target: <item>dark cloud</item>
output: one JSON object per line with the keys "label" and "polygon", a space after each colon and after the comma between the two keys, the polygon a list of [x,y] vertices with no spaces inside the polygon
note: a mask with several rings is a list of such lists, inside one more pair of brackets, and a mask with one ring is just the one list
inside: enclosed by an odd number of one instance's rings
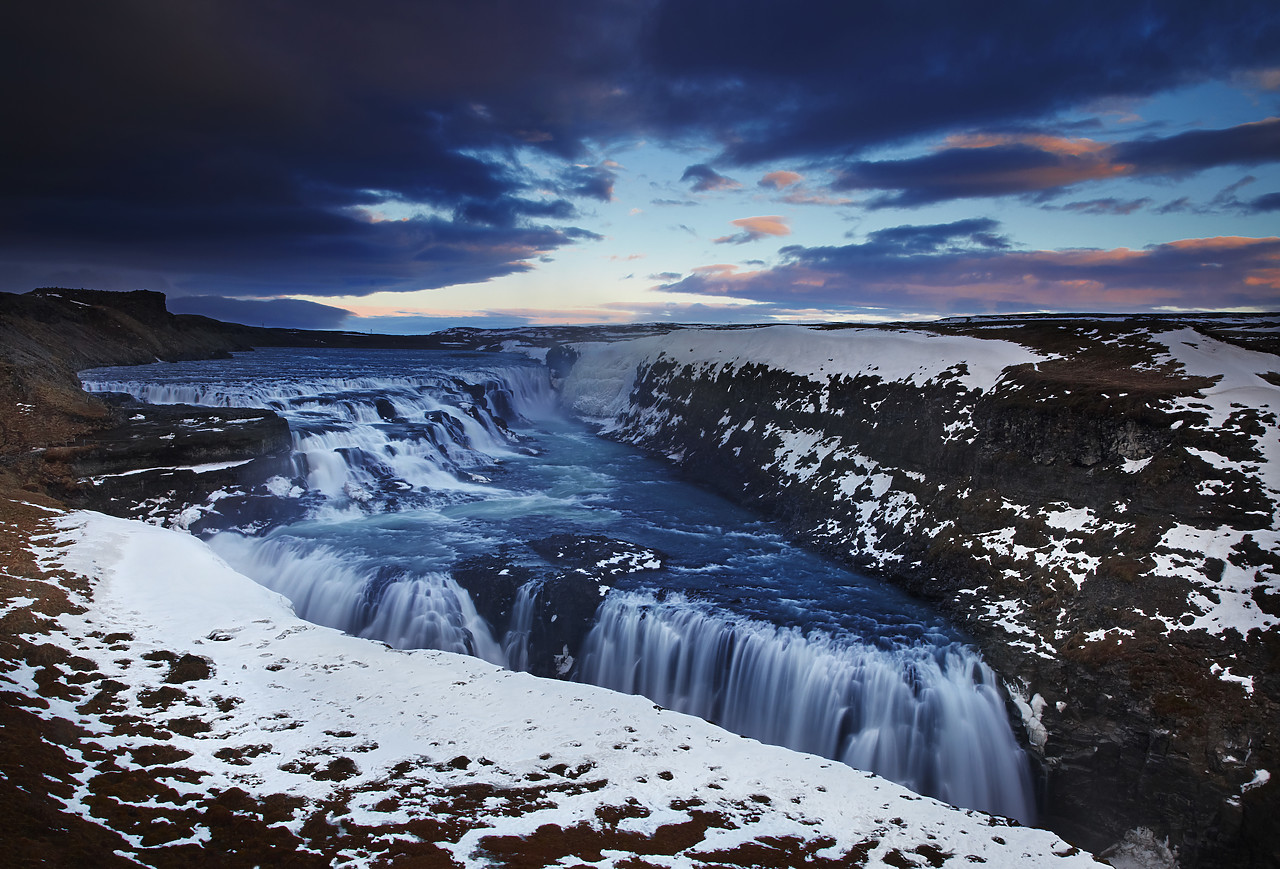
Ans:
{"label": "dark cloud", "polygon": [[686,168],[680,180],[684,182],[692,181],[692,192],[705,192],[741,188],[741,183],[731,178],[722,175],[706,164],[694,164]]}
{"label": "dark cloud", "polygon": [[607,167],[573,166],[563,174],[564,192],[568,195],[596,199],[603,202],[612,201],[614,187],[617,177],[616,173]]}
{"label": "dark cloud", "polygon": [[[829,310],[845,307],[891,307],[900,311],[975,313],[998,311],[1114,311],[1168,307],[1203,310],[1273,306],[1280,284],[1274,265],[1280,254],[1280,238],[1245,239],[1229,238],[1193,239],[1152,246],[1144,249],[1035,251],[1009,249],[991,221],[961,221],[953,225],[897,227],[871,234],[865,242],[835,247],[786,247],[780,252],[784,261],[775,268],[744,272],[731,265],[705,266],[663,289],[788,306],[809,306]],[[968,229],[957,224],[981,223]],[[964,248],[965,239],[976,243]]]}
{"label": "dark cloud", "polygon": [[1134,165],[1134,174],[1145,175],[1154,174],[1180,176],[1219,166],[1236,165],[1256,165],[1280,161],[1280,118],[1270,118],[1265,120],[1217,130],[1195,130],[1163,138],[1146,138],[1118,144],[1109,150],[1112,163]]}
{"label": "dark cloud", "polygon": [[651,87],[665,107],[665,120],[681,129],[696,123],[718,130],[727,162],[743,164],[797,155],[850,154],[872,144],[909,139],[944,130],[970,129],[1051,116],[1058,111],[1104,97],[1141,96],[1243,70],[1275,65],[1275,44],[1280,35],[1280,8],[1271,0],[1228,0],[1212,3],[1159,3],[1087,0],[1064,4],[995,0],[980,5],[949,2],[844,2],[797,0],[784,6],[765,0],[675,0],[659,5],[650,58],[663,74]]}
{"label": "dark cloud", "polygon": [[[937,133],[1034,122],[1099,98],[1148,95],[1182,85],[1274,64],[1280,12],[1273,0],[1167,3],[1085,0],[1066,5],[994,0],[979,7],[942,0],[909,3],[802,0],[783,6],[763,0],[488,0],[470,3],[387,0],[369,8],[340,0],[190,0],[180,3],[127,0],[78,6],[72,15],[59,3],[10,3],[0,35],[0,75],[6,132],[0,150],[0,284],[35,278],[53,269],[102,273],[138,271],[202,294],[363,293],[481,281],[529,268],[547,253],[593,236],[572,227],[574,198],[610,201],[613,170],[579,166],[594,159],[588,144],[647,140],[721,149],[684,173],[696,191],[718,189],[732,180],[715,169],[786,157],[803,166]],[[851,164],[852,186],[907,205],[971,195],[1050,189],[1025,178],[1054,167],[1053,156],[1024,144],[969,154],[943,152],[932,165]],[[1272,131],[1236,129],[1130,142],[1115,153],[1164,173],[1196,172],[1225,152],[1237,164],[1264,159]],[[369,220],[387,201],[417,208],[408,222]],[[1009,163],[1024,166],[1022,180],[999,175]]]}
{"label": "dark cloud", "polygon": [[855,247],[861,253],[876,256],[901,256],[973,249],[999,250],[1010,247],[1008,237],[996,233],[1000,222],[989,218],[970,218],[944,224],[922,225],[905,225],[874,231],[868,235],[868,241]]}
{"label": "dark cloud", "polygon": [[504,196],[491,199],[470,199],[458,205],[454,213],[456,219],[469,223],[484,224],[495,227],[514,227],[522,219],[528,217],[563,219],[570,219],[577,216],[577,211],[571,203],[562,199],[547,201],[531,201],[509,196]]}
{"label": "dark cloud", "polygon": [[264,297],[283,294],[332,295],[362,295],[382,290],[428,289],[483,281],[533,268],[532,262],[546,252],[576,241],[598,239],[596,234],[574,228],[559,229],[543,226],[499,226],[440,217],[387,220],[301,209],[290,211],[249,210],[231,215],[173,212],[168,225],[149,213],[137,219],[120,214],[115,225],[79,227],[62,224],[60,232],[43,235],[29,230],[0,237],[0,282],[9,269],[28,278],[43,274],[33,262],[57,264],[60,271],[77,262],[94,263],[94,270],[128,270],[141,259],[176,289],[190,293]]}
{"label": "dark cloud", "polygon": [[1164,204],[1155,211],[1160,214],[1179,213],[1214,214],[1235,213],[1250,215],[1280,210],[1280,193],[1272,193],[1248,199],[1241,199],[1239,195],[1241,190],[1257,181],[1256,176],[1248,175],[1223,188],[1206,204],[1197,204],[1185,196]]}
{"label": "dark cloud", "polygon": [[1247,210],[1254,213],[1263,213],[1267,212],[1280,211],[1280,192],[1275,192],[1260,196],[1248,201],[1245,205]]}
{"label": "dark cloud", "polygon": [[246,300],[214,296],[170,296],[167,300],[167,308],[175,314],[197,314],[228,322],[254,326],[330,330],[338,329],[354,317],[353,313],[345,309],[295,299]]}
{"label": "dark cloud", "polygon": [[1189,196],[1182,196],[1168,202],[1155,209],[1157,214],[1165,214],[1180,213],[1194,210],[1194,206]]}
{"label": "dark cloud", "polygon": [[[374,12],[327,0],[305,4],[199,0],[178,5],[135,2],[85,8],[72,17],[34,3],[11,10],[0,46],[8,130],[0,163],[0,280],[13,280],[47,262],[94,270],[137,268],[165,274],[176,284],[208,293],[362,293],[480,281],[526,269],[540,254],[591,236],[546,222],[574,219],[573,205],[538,192],[548,186],[522,166],[517,149],[530,146],[561,158],[579,153],[582,144],[558,118],[591,111],[592,69],[612,64],[628,41],[609,36],[626,9],[586,11],[569,2],[495,4],[497,8],[390,1]],[[567,196],[607,196],[608,173],[574,174]],[[368,217],[389,200],[434,216],[374,223]]]}
{"label": "dark cloud", "polygon": [[916,206],[957,199],[1025,194],[1051,195],[1085,182],[1128,177],[1182,176],[1214,167],[1280,162],[1280,118],[1218,130],[1195,131],[1162,138],[1148,138],[1115,144],[1040,134],[1000,134],[959,137],[954,146],[916,158],[881,161],[859,161],[846,166],[833,185],[834,189],[885,191],[866,202],[867,207]]}

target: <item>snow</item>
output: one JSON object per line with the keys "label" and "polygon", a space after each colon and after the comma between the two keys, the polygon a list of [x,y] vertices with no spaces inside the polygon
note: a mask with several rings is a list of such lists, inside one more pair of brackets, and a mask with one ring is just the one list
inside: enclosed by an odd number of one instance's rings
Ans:
{"label": "snow", "polygon": [[[830,855],[874,838],[868,865],[882,865],[891,852],[926,844],[988,866],[1089,865],[1093,860],[1047,831],[1009,826],[976,812],[956,809],[840,764],[737,737],[698,719],[658,708],[642,698],[500,669],[477,659],[428,650],[402,651],[300,621],[283,598],[237,573],[196,538],[181,532],[82,511],[54,519],[59,530],[36,551],[41,562],[95,578],[85,612],[60,617],[59,628],[82,656],[93,658],[103,674],[132,687],[119,695],[125,715],[154,716],[138,699],[145,686],[161,678],[142,656],[160,650],[199,655],[212,663],[212,677],[181,684],[187,697],[168,708],[168,716],[199,715],[211,725],[209,732],[166,738],[166,743],[194,754],[183,765],[206,773],[199,785],[170,782],[180,793],[239,787],[257,796],[286,792],[316,804],[341,792],[351,795],[346,824],[391,824],[438,810],[429,794],[482,781],[504,789],[547,778],[557,762],[577,771],[591,787],[561,789],[515,813],[507,801],[495,798],[467,809],[474,823],[454,842],[440,842],[465,867],[484,866],[477,846],[485,835],[526,835],[545,825],[599,824],[596,809],[635,801],[650,814],[626,822],[641,833],[689,820],[689,799],[729,820],[708,830],[699,848],[715,850],[769,836],[830,837]],[[47,713],[76,719],[107,743],[147,742],[145,737],[112,734],[110,724],[53,697]],[[309,774],[337,756],[354,762],[355,776],[338,783]],[[89,792],[83,786],[65,802],[86,817]],[[618,866],[628,858],[622,851],[605,851],[600,867]],[[692,866],[688,857],[674,856],[661,865]],[[383,796],[394,787],[402,798],[389,808]],[[367,865],[367,857],[349,853],[346,865]],[[30,673],[14,672],[6,678],[29,683]],[[109,649],[102,638],[105,625],[114,639]],[[228,752],[267,744],[261,752]]]}
{"label": "snow", "polygon": [[130,476],[147,473],[189,471],[200,474],[230,469],[247,464],[254,459],[245,459],[220,462],[203,463],[197,465],[156,467],[137,469],[116,473],[99,475],[91,478],[95,485],[106,479]]}
{"label": "snow", "polygon": [[1215,429],[1224,427],[1234,414],[1243,409],[1252,410],[1269,419],[1263,434],[1255,436],[1254,442],[1261,461],[1246,470],[1216,454],[1197,453],[1217,469],[1236,468],[1256,475],[1274,497],[1280,497],[1280,432],[1277,428],[1277,419],[1280,415],[1280,389],[1261,376],[1267,373],[1277,373],[1280,366],[1276,356],[1223,343],[1191,329],[1166,331],[1152,337],[1167,346],[1169,357],[1189,376],[1210,378],[1217,382],[1201,391],[1200,398],[1174,401],[1174,409],[1194,410],[1209,415],[1204,428]]}
{"label": "snow", "polygon": [[[1259,584],[1258,572],[1233,563],[1233,551],[1244,546],[1247,537],[1266,551],[1280,551],[1280,533],[1273,530],[1243,531],[1226,526],[1215,529],[1200,529],[1176,523],[1166,531],[1153,554],[1155,576],[1188,577],[1197,589],[1189,596],[1187,614],[1180,620],[1161,619],[1167,632],[1201,630],[1217,635],[1231,629],[1246,638],[1252,630],[1265,631],[1280,625],[1280,620],[1262,610],[1252,595]],[[1206,564],[1210,558],[1219,560],[1223,565],[1220,578],[1211,582]]]}
{"label": "snow", "polygon": [[1210,668],[1210,672],[1222,681],[1233,682],[1241,685],[1247,695],[1252,695],[1254,691],[1253,677],[1241,676],[1232,674],[1230,668],[1225,668],[1215,662]]}
{"label": "snow", "polygon": [[1269,771],[1265,769],[1258,769],[1250,782],[1244,784],[1241,789],[1242,792],[1246,792],[1262,786],[1269,782],[1271,776]]}
{"label": "snow", "polygon": [[611,422],[624,412],[638,367],[664,357],[679,364],[734,370],[748,364],[760,364],[822,383],[836,376],[874,376],[888,382],[901,382],[920,386],[949,376],[967,390],[991,390],[1009,366],[1043,361],[1049,358],[1010,341],[938,334],[916,330],[860,329],[826,330],[800,326],[782,325],[743,330],[689,330],[623,341],[575,345],[581,356],[564,384],[563,397],[584,418]]}

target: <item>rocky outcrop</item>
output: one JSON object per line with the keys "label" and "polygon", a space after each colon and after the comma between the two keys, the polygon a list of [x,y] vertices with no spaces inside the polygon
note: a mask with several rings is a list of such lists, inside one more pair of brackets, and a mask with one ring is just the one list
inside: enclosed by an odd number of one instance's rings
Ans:
{"label": "rocky outcrop", "polygon": [[503,547],[500,551],[463,560],[452,569],[453,579],[470,594],[480,615],[489,623],[498,638],[518,630],[525,657],[519,668],[543,677],[567,678],[593,625],[600,602],[613,584],[628,575],[661,567],[663,555],[636,544],[600,535],[553,535],[518,546]]}
{"label": "rocky outcrop", "polygon": [[216,509],[221,515],[247,507],[247,492],[273,478],[294,476],[289,425],[275,412],[249,409],[195,407],[184,405],[145,405],[122,395],[105,394],[104,399],[112,424],[83,444],[49,448],[45,453],[46,462],[63,464],[68,471],[50,492],[72,507],[92,509],[128,518],[159,518],[189,526]]}
{"label": "rocky outcrop", "polygon": [[[1077,321],[1036,319],[903,330],[812,331],[781,342],[776,330],[688,333],[624,345],[580,344],[558,355],[567,399],[616,437],[667,457],[693,479],[785,523],[795,537],[835,557],[881,573],[939,606],[971,633],[1006,679],[1043,772],[1042,822],[1091,851],[1147,840],[1164,843],[1182,866],[1271,865],[1280,859],[1280,837],[1273,823],[1280,799],[1269,774],[1280,770],[1278,637],[1280,454],[1280,358],[1237,346],[1253,336],[1269,342],[1268,321]],[[609,370],[626,382],[612,396],[599,385]]]}
{"label": "rocky outcrop", "polygon": [[250,526],[261,502],[247,493],[276,475],[293,476],[288,425],[271,411],[147,405],[119,396],[86,394],[76,372],[87,367],[225,357],[231,352],[248,350],[252,330],[197,317],[179,317],[167,312],[164,294],[146,291],[124,292],[46,289],[22,295],[0,294],[0,402],[13,410],[0,415],[0,486],[44,492],[70,506],[90,508],[117,515],[210,529],[222,523]]}

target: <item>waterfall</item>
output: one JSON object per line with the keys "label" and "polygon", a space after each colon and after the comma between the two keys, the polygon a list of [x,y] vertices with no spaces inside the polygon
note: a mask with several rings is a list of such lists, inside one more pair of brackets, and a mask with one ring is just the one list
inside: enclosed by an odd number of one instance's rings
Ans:
{"label": "waterfall", "polygon": [[146,403],[265,408],[274,409],[288,420],[293,440],[294,462],[308,489],[337,504],[380,504],[410,492],[482,492],[483,478],[474,472],[518,453],[522,438],[514,429],[556,414],[556,401],[545,369],[531,365],[390,377],[262,378],[234,380],[166,379],[162,377],[144,380],[84,377],[86,391],[126,393]]}
{"label": "waterfall", "polygon": [[[610,526],[643,528],[694,569],[655,572],[639,585],[675,589],[660,600],[650,592],[610,590],[579,649],[573,677],[707,719],[746,736],[839,760],[950,802],[1030,821],[1035,811],[1028,763],[1016,742],[995,676],[976,654],[941,631],[900,630],[904,611],[875,596],[832,594],[853,581],[765,539],[724,507],[684,493],[652,468],[598,447],[605,442],[577,430],[561,433],[547,369],[519,363],[483,366],[473,357],[335,352],[302,357],[263,351],[221,363],[183,363],[154,370],[110,369],[82,373],[88,391],[127,393],[145,402],[272,408],[289,422],[298,477],[307,486],[307,519],[254,537],[224,530],[208,542],[238,570],[288,598],[301,618],[401,648],[429,648],[472,655],[519,671],[567,648],[530,648],[571,623],[584,630],[597,597],[575,601],[573,620],[557,623],[554,565],[535,566],[510,601],[509,615],[481,607],[504,623],[489,624],[449,573],[462,558],[508,549],[536,565],[535,548],[518,552],[544,535],[593,533]],[[636,360],[619,349],[591,382],[580,363],[566,385],[566,399],[608,417],[625,398]],[[715,597],[725,586],[751,588],[750,618],[682,595]],[[255,497],[281,497],[291,486],[265,486]],[[867,623],[884,628],[873,643],[859,640]],[[785,578],[782,585],[753,584],[762,574]],[[776,627],[801,620],[822,630]]]}
{"label": "waterfall", "polygon": [[399,649],[429,648],[475,656],[504,666],[507,658],[484,619],[479,616],[469,595],[447,575],[436,573],[418,574],[392,566],[360,563],[323,546],[305,546],[288,539],[253,540],[236,534],[220,534],[210,540],[210,546],[244,574],[289,599],[300,618],[358,636],[379,640]]}
{"label": "waterfall", "polygon": [[843,761],[944,800],[1030,822],[1035,814],[1028,764],[1014,738],[993,672],[970,650],[956,643],[939,647],[913,646],[887,649],[715,613],[674,594],[660,602],[650,595],[613,593],[602,604],[596,625],[586,639],[577,676],[582,681],[647,697],[664,706],[695,715],[754,738]]}
{"label": "waterfall", "polygon": [[503,650],[509,669],[526,672],[529,668],[530,649],[529,645],[533,624],[537,594],[537,583],[531,582],[520,586],[512,606],[510,624],[503,641]]}

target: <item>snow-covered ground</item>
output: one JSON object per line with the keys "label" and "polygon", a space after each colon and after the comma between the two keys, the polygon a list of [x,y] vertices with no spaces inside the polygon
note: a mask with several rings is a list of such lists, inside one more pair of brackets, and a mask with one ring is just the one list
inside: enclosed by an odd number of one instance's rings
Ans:
{"label": "snow-covered ground", "polygon": [[1009,366],[1052,358],[1007,341],[938,334],[914,330],[860,329],[825,330],[798,326],[778,325],[745,330],[687,330],[623,341],[577,345],[580,356],[564,386],[563,397],[567,405],[586,418],[612,422],[624,414],[638,367],[663,357],[680,365],[695,365],[708,375],[757,363],[823,383],[835,376],[875,376],[887,382],[902,382],[919,386],[944,377],[954,378],[966,389],[989,390]]}
{"label": "snow-covered ground", "polygon": [[[865,857],[865,865],[938,865],[944,857],[991,866],[1085,866],[1094,861],[1049,832],[1022,827],[972,811],[955,809],[838,763],[754,742],[632,696],[503,670],[476,659],[435,651],[402,651],[300,621],[284,599],[238,574],[190,534],[80,511],[50,519],[51,529],[36,539],[39,564],[90,578],[83,613],[59,616],[49,638],[92,662],[116,690],[110,714],[52,696],[43,715],[67,718],[89,731],[111,752],[117,765],[155,744],[191,753],[180,765],[197,774],[168,783],[181,794],[240,788],[256,797],[286,793],[306,800],[286,824],[296,834],[322,803],[335,826],[377,830],[422,817],[449,818],[449,834],[436,843],[460,866],[493,865],[496,837],[539,835],[543,841],[557,829],[599,832],[593,847],[562,865],[622,866],[638,845],[678,830],[702,831],[678,847],[641,848],[648,866],[697,867],[744,846],[821,858]],[[167,685],[162,660],[194,654],[210,664],[208,676]],[[69,810],[91,818],[91,784],[102,761],[87,751],[79,791],[65,801]],[[35,671],[24,664],[3,678],[30,695],[39,692]],[[121,720],[149,721],[160,727],[176,719],[197,724],[150,736],[144,727],[121,727]],[[363,865],[374,859],[367,843],[337,856],[337,865]],[[461,801],[471,785],[485,785],[485,799]],[[144,864],[143,837],[126,836]],[[190,842],[207,839],[197,827]]]}

